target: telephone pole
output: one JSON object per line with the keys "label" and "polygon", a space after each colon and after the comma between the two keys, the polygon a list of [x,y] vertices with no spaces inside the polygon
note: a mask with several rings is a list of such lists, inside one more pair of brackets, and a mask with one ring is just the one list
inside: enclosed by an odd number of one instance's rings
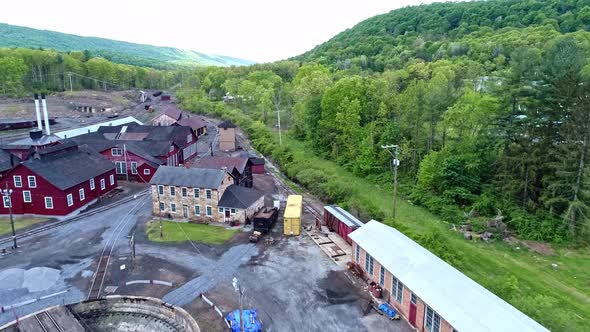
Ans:
{"label": "telephone pole", "polygon": [[72,73],[70,72],[68,72],[69,77],[70,89],[71,93],[73,90],[72,77]]}
{"label": "telephone pole", "polygon": [[13,243],[14,249],[18,248],[17,243],[15,229],[13,216],[12,209],[12,204],[11,195],[13,192],[13,190],[8,188],[8,183],[6,183],[6,189],[5,189],[1,191],[4,200],[5,206],[7,202],[8,204],[12,233]]}
{"label": "telephone pole", "polygon": [[278,123],[279,139],[279,143],[282,147],[282,139],[281,130],[280,113],[281,111],[277,109],[277,113]]}
{"label": "telephone pole", "polygon": [[385,149],[392,157],[391,165],[392,165],[394,181],[393,194],[392,216],[395,221],[396,215],[396,204],[397,182],[397,169],[400,163],[398,158],[399,152],[399,145],[382,145],[381,148]]}

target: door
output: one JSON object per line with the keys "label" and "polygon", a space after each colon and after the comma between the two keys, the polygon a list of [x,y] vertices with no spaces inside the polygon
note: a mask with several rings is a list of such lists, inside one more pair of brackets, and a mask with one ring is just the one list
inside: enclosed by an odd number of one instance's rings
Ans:
{"label": "door", "polygon": [[416,304],[417,300],[416,295],[412,293],[411,296],[411,298],[409,310],[409,320],[410,324],[414,327],[416,327],[416,316],[417,308]]}
{"label": "door", "polygon": [[225,218],[226,220],[230,220],[230,209],[228,208],[226,208],[224,212]]}
{"label": "door", "polygon": [[188,218],[188,207],[187,205],[183,205],[183,216],[184,218]]}

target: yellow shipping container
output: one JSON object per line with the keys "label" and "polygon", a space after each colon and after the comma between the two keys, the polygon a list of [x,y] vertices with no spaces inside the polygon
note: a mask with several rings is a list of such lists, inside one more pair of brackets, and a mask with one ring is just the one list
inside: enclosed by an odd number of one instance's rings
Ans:
{"label": "yellow shipping container", "polygon": [[284,215],[284,235],[299,235],[301,228],[301,223],[302,209],[303,197],[300,195],[289,195],[288,197]]}

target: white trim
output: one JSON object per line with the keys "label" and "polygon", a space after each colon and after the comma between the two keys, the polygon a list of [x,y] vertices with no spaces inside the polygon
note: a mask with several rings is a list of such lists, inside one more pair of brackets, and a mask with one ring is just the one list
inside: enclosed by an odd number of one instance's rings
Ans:
{"label": "white trim", "polygon": [[193,188],[193,197],[196,198],[200,198],[200,188]]}
{"label": "white trim", "polygon": [[172,197],[176,197],[176,187],[174,186],[169,186],[169,195]]}
{"label": "white trim", "polygon": [[80,201],[86,200],[85,199],[85,195],[84,188],[80,188],[82,189],[79,189],[79,195]]}
{"label": "white trim", "polygon": [[[23,193],[23,202],[27,203],[31,203],[32,201],[32,199],[31,192],[27,190],[25,190],[21,193]],[[27,194],[28,193],[28,199],[26,198],[27,196],[24,194]]]}
{"label": "white trim", "polygon": [[165,192],[164,194],[164,187],[163,185],[159,185],[158,184],[157,189],[158,196],[164,196]]}
{"label": "white trim", "polygon": [[27,176],[28,184],[29,188],[35,188],[37,187],[36,178],[35,176]]}
{"label": "white trim", "polygon": [[131,167],[131,171],[132,175],[136,175],[138,174],[137,167],[137,162],[133,161],[131,162],[130,163]]}
{"label": "white trim", "polygon": [[212,190],[210,189],[205,189],[205,198],[209,200],[212,199]]}
{"label": "white trim", "polygon": [[69,195],[68,193],[66,197],[67,201],[67,206],[69,207],[73,205],[74,203],[73,196],[74,195],[70,193]]}
{"label": "white trim", "polygon": [[145,175],[149,175],[151,174],[151,170],[148,168],[144,168],[143,173]]}
{"label": "white trim", "polygon": [[170,213],[172,213],[176,214],[177,209],[176,204],[177,203],[172,203],[171,201],[170,206]]}
{"label": "white trim", "polygon": [[90,190],[94,190],[95,188],[95,182],[94,178],[93,178],[89,180],[90,184]]}
{"label": "white trim", "polygon": [[3,196],[3,204],[4,208],[9,208],[11,204],[11,200],[10,196],[4,196],[3,194],[2,198]]}
{"label": "white trim", "polygon": [[[120,148],[111,148],[111,155],[114,156],[122,156],[123,154],[122,149]],[[118,153],[115,153],[116,152]]]}
{"label": "white trim", "polygon": [[[19,175],[14,175],[13,178],[14,186],[18,188],[22,187],[22,177]],[[19,183],[17,186],[17,177],[18,179],[18,183]]]}
{"label": "white trim", "polygon": [[[200,216],[201,212],[200,209],[200,205],[194,205],[194,209],[193,209],[195,216]],[[197,207],[198,209],[198,214],[197,211]]]}
{"label": "white trim", "polygon": [[164,212],[165,210],[165,202],[160,201],[158,202],[159,204],[159,210],[160,212]]}
{"label": "white trim", "polygon": [[100,180],[100,186],[101,190],[105,190],[106,186],[106,181],[104,178]]}
{"label": "white trim", "polygon": [[109,177],[109,179],[110,185],[114,185],[114,175],[111,174]]}
{"label": "white trim", "polygon": [[[206,216],[211,217],[212,215],[212,207],[208,205],[204,206],[206,207]],[[209,210],[211,211],[209,214]]]}
{"label": "white trim", "polygon": [[[53,202],[53,198],[51,196],[47,196],[45,197],[44,198],[45,208],[48,209],[53,209],[54,207]],[[49,200],[50,204],[48,206],[48,202]]]}
{"label": "white trim", "polygon": [[181,187],[181,197],[188,197],[188,188],[186,187]]}

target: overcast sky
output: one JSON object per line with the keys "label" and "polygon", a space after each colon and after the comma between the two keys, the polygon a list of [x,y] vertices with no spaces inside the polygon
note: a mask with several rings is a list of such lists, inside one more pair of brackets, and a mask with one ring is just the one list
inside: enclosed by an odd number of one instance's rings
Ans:
{"label": "overcast sky", "polygon": [[119,0],[80,1],[64,0],[38,1],[24,0],[4,0],[0,12],[0,22],[86,36],[93,36],[161,46],[169,46],[194,50],[210,54],[227,55],[262,62],[279,60],[300,54],[327,40],[338,33],[369,17],[405,6],[434,2],[430,0],[273,0],[228,0],[224,1],[180,0],[141,1]]}

